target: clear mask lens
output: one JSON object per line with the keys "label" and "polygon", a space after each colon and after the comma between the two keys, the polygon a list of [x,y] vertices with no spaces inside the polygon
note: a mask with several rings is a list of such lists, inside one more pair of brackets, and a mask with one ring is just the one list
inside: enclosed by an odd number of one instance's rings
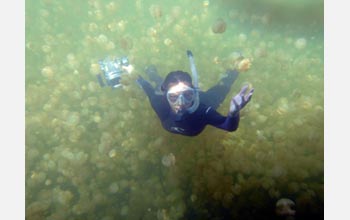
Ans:
{"label": "clear mask lens", "polygon": [[168,91],[167,96],[169,103],[174,104],[181,105],[185,105],[189,104],[193,102],[195,98],[195,90],[190,87],[187,86],[183,84],[181,85],[177,85]]}

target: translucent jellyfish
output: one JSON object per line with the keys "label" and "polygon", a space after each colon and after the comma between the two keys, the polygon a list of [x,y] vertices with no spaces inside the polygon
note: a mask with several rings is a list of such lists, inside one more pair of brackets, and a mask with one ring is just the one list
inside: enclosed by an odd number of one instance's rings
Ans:
{"label": "translucent jellyfish", "polygon": [[277,190],[273,188],[270,188],[268,192],[270,197],[272,198],[276,198],[280,197],[280,192]]}
{"label": "translucent jellyfish", "polygon": [[102,119],[100,115],[99,114],[95,114],[93,117],[93,121],[96,123],[100,123]]}
{"label": "translucent jellyfish", "polygon": [[105,46],[106,50],[113,50],[115,48],[115,44],[111,41],[109,41]]}
{"label": "translucent jellyfish", "polygon": [[276,113],[279,115],[283,115],[287,113],[288,111],[289,113],[290,107],[288,100],[286,98],[282,98],[277,102],[279,102],[278,109],[277,107]]}
{"label": "translucent jellyfish", "polygon": [[26,210],[26,219],[27,217],[28,216],[37,216],[37,213],[45,213],[50,207],[50,203],[45,201],[36,201],[32,203],[31,203],[27,206],[25,212]]}
{"label": "translucent jellyfish", "polygon": [[80,114],[77,112],[73,112],[69,113],[67,117],[66,122],[68,126],[75,126],[79,123],[80,119]]}
{"label": "translucent jellyfish", "polygon": [[235,52],[232,52],[229,56],[230,61],[233,62],[240,60],[243,58],[242,53],[238,51],[233,51]]}
{"label": "translucent jellyfish", "polygon": [[102,20],[104,16],[103,17],[103,13],[102,10],[95,10],[93,13],[96,19],[98,20]]}
{"label": "translucent jellyfish", "polygon": [[213,23],[211,28],[213,33],[217,34],[225,32],[226,28],[226,22],[221,18],[218,19]]}
{"label": "translucent jellyfish", "polygon": [[129,206],[125,205],[121,208],[121,210],[120,214],[123,216],[126,216],[128,213],[128,207]]}
{"label": "translucent jellyfish", "polygon": [[114,182],[110,184],[109,188],[109,192],[113,194],[118,192],[119,190],[119,185],[115,182]]}
{"label": "translucent jellyfish", "polygon": [[171,153],[167,155],[164,155],[162,158],[162,164],[167,167],[169,167],[175,165],[175,156]]}
{"label": "translucent jellyfish", "polygon": [[115,2],[111,2],[109,3],[105,6],[107,10],[107,11],[111,12],[115,12],[117,8],[118,8],[116,3]]}
{"label": "translucent jellyfish", "polygon": [[67,60],[68,66],[72,68],[73,69],[78,68],[79,66],[79,62],[76,58],[74,54],[70,53],[66,56]]}
{"label": "translucent jellyfish", "polygon": [[291,200],[287,198],[282,198],[277,201],[276,206],[275,212],[277,216],[282,217],[283,217],[286,219],[293,220],[296,213],[295,207],[295,203]]}
{"label": "translucent jellyfish", "polygon": [[108,41],[108,39],[105,35],[101,34],[96,38],[98,39],[96,39],[98,43],[102,44],[106,44]]}
{"label": "translucent jellyfish", "polygon": [[247,38],[246,34],[242,33],[241,34],[240,33],[238,37],[239,41],[244,42],[248,39]]}
{"label": "translucent jellyfish", "polygon": [[159,33],[156,31],[158,30],[152,27],[151,27],[147,30],[147,34],[151,37],[157,37],[157,33]]}
{"label": "translucent jellyfish", "polygon": [[127,22],[128,21],[122,20],[118,22],[117,26],[119,31],[121,32],[125,31],[126,26]]}
{"label": "translucent jellyfish", "polygon": [[162,209],[160,210],[158,210],[157,213],[157,220],[169,220],[170,218],[169,219],[169,215],[167,211],[168,210]]}
{"label": "translucent jellyfish", "polygon": [[46,187],[47,186],[51,185],[52,181],[49,179],[48,178],[45,182]]}
{"label": "translucent jellyfish", "polygon": [[91,32],[96,32],[98,29],[98,25],[95,23],[89,23],[88,26],[88,30]]}
{"label": "translucent jellyfish", "polygon": [[300,50],[305,48],[307,43],[307,40],[304,38],[300,38],[296,40],[294,44],[297,49],[301,49]]}
{"label": "translucent jellyfish", "polygon": [[149,159],[149,155],[147,150],[140,150],[138,154],[138,158],[143,161],[147,159],[148,157]]}
{"label": "translucent jellyfish", "polygon": [[46,18],[50,16],[48,15],[50,15],[48,11],[44,9],[40,10],[40,13],[41,17]]}
{"label": "translucent jellyfish", "polygon": [[47,66],[43,68],[41,72],[43,76],[48,78],[52,78],[54,74],[54,72],[51,67]]}
{"label": "translucent jellyfish", "polygon": [[107,26],[108,28],[111,32],[115,32],[117,30],[118,26],[119,25],[115,22],[111,22],[113,23],[109,23]]}
{"label": "translucent jellyfish", "polygon": [[167,47],[168,46],[172,45],[172,40],[168,38],[167,37],[164,41],[164,43]]}
{"label": "translucent jellyfish", "polygon": [[267,140],[266,139],[266,138],[263,131],[261,130],[256,130],[257,139],[261,141]]}
{"label": "translucent jellyfish", "polygon": [[93,82],[89,82],[88,85],[88,90],[93,93],[97,91],[99,88],[97,83]]}
{"label": "translucent jellyfish", "polygon": [[156,19],[160,19],[161,18],[163,14],[161,6],[157,5],[151,5],[149,9],[149,11],[152,17]]}
{"label": "translucent jellyfish", "polygon": [[197,200],[197,196],[194,194],[193,193],[190,197],[191,201],[194,202]]}
{"label": "translucent jellyfish", "polygon": [[181,8],[180,6],[174,6],[173,8],[172,6],[171,12],[172,18],[175,19],[179,18],[181,14],[182,9]]}
{"label": "translucent jellyfish", "polygon": [[258,115],[257,120],[258,122],[263,124],[264,123],[267,121],[268,117],[264,115],[260,114],[262,115]]}
{"label": "translucent jellyfish", "polygon": [[40,153],[37,149],[33,148],[34,149],[28,149],[27,152],[27,156],[26,154],[28,161],[34,161],[40,154]]}
{"label": "translucent jellyfish", "polygon": [[48,53],[51,52],[51,46],[49,45],[43,45],[41,48],[44,53]]}
{"label": "translucent jellyfish", "polygon": [[245,72],[249,70],[252,64],[251,59],[247,58],[245,58],[240,61],[238,63],[237,67],[238,71],[243,72]]}
{"label": "translucent jellyfish", "polygon": [[117,153],[115,149],[111,149],[113,150],[110,150],[108,154],[110,158],[114,158],[117,154]]}
{"label": "translucent jellyfish", "polygon": [[74,196],[73,195],[69,190],[66,190],[66,191],[55,188],[54,191],[55,195],[56,193],[55,199],[56,197],[57,202],[63,205],[65,205],[69,204],[71,200],[72,200]]}
{"label": "translucent jellyfish", "polygon": [[254,51],[254,56],[257,57],[265,57],[267,56],[267,52],[266,48],[256,48]]}
{"label": "translucent jellyfish", "polygon": [[133,48],[134,45],[133,40],[131,37],[127,36],[124,36],[120,38],[119,43],[120,47],[125,50],[129,50]]}

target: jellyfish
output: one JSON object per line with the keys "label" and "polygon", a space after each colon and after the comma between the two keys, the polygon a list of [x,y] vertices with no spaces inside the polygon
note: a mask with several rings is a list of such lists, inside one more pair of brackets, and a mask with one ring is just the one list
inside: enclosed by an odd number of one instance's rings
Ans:
{"label": "jellyfish", "polygon": [[164,155],[162,158],[162,164],[167,167],[169,167],[173,165],[175,165],[175,156],[171,153],[167,155]]}
{"label": "jellyfish", "polygon": [[287,198],[282,198],[278,200],[276,204],[276,208],[275,212],[277,216],[284,218],[287,220],[294,220],[294,217],[296,213],[295,207],[295,203],[291,200]]}
{"label": "jellyfish", "polygon": [[150,6],[149,11],[152,17],[156,19],[160,19],[161,18],[163,14],[161,6],[157,5],[151,5],[151,8]]}
{"label": "jellyfish", "polygon": [[300,50],[305,48],[307,43],[307,40],[304,38],[298,38],[295,42],[294,44],[296,48]]}
{"label": "jellyfish", "polygon": [[127,36],[124,36],[119,39],[119,43],[120,47],[124,50],[131,50],[133,47],[133,39],[131,37]]}
{"label": "jellyfish", "polygon": [[226,22],[222,19],[220,18],[218,19],[213,23],[211,28],[213,32],[213,33],[218,34],[225,32],[226,28]]}
{"label": "jellyfish", "polygon": [[118,183],[114,182],[110,184],[109,188],[109,192],[112,194],[117,193],[119,191],[119,187]]}

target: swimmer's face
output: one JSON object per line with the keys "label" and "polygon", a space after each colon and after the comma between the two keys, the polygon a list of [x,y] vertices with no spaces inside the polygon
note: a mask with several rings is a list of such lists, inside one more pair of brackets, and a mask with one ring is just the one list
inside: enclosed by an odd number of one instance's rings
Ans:
{"label": "swimmer's face", "polygon": [[195,91],[188,83],[184,82],[178,82],[180,83],[170,85],[167,94],[167,99],[172,109],[175,113],[186,110],[192,106],[195,98]]}

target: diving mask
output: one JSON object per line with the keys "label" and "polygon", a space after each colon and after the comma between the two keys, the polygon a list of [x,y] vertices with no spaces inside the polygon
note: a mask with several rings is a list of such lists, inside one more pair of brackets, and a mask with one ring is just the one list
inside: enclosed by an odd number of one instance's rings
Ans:
{"label": "diving mask", "polygon": [[167,93],[167,99],[170,105],[175,108],[176,111],[183,110],[188,108],[191,107],[196,98],[196,90],[188,86],[181,82],[176,85],[170,88]]}

